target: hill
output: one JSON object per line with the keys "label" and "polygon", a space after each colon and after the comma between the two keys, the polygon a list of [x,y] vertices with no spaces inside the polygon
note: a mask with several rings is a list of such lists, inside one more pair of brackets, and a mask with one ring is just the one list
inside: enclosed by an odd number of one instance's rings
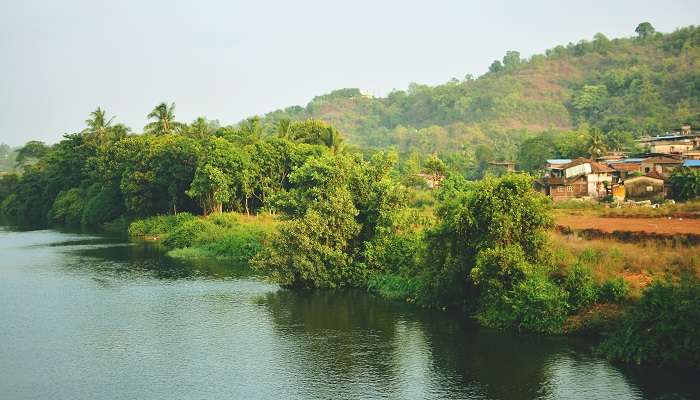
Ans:
{"label": "hill", "polygon": [[641,23],[637,29],[637,36],[610,40],[598,32],[593,39],[563,45],[523,60],[517,51],[510,51],[500,60],[494,61],[489,72],[477,78],[468,76],[462,81],[454,79],[439,86],[412,84],[405,90],[395,91],[384,97],[365,96],[359,89],[341,89],[315,98],[305,107],[295,106],[267,113],[261,120],[264,130],[272,132],[279,120],[286,119],[320,118],[337,127],[352,144],[368,148],[396,147],[402,153],[413,149],[424,154],[437,152],[442,154],[483,144],[493,148],[498,158],[514,158],[519,144],[524,138],[546,130],[567,131],[584,126],[598,128],[603,132],[628,132],[635,136],[654,134],[678,127],[684,121],[700,127],[700,28],[692,26],[681,28],[670,34],[656,33],[648,23]]}

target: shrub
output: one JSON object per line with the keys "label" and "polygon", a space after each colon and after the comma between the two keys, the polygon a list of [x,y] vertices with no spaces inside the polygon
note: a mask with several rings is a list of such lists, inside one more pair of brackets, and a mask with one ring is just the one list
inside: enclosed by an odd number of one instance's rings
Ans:
{"label": "shrub", "polygon": [[89,226],[98,226],[106,222],[112,221],[119,217],[125,210],[118,190],[100,189],[93,191],[91,188],[87,201],[83,210],[81,221],[82,225]]}
{"label": "shrub", "polygon": [[617,329],[600,345],[600,350],[610,358],[634,363],[667,364],[700,367],[700,330],[698,326],[700,319],[700,280],[688,272],[681,278],[680,282],[675,282],[670,278],[654,282],[645,290],[641,299],[633,308],[624,315]]}
{"label": "shrub", "polygon": [[173,231],[184,222],[196,219],[196,217],[188,213],[179,213],[175,215],[161,215],[135,221],[129,226],[129,234],[133,236],[160,235],[167,234]]}
{"label": "shrub", "polygon": [[207,220],[220,227],[225,228],[232,228],[240,224],[238,220],[238,216],[234,213],[214,213],[207,216]]}
{"label": "shrub", "polygon": [[621,302],[628,296],[630,289],[628,285],[623,278],[620,277],[605,281],[599,288],[598,292],[598,296],[599,300],[600,300],[612,303],[617,303]]}
{"label": "shrub", "polygon": [[498,297],[494,295],[482,297],[482,306],[477,316],[481,322],[488,326],[515,330],[549,334],[557,334],[562,332],[568,309],[567,301],[567,293],[543,274],[538,273],[528,277],[516,285],[513,290]]}
{"label": "shrub", "polygon": [[591,270],[579,264],[574,265],[564,281],[563,286],[564,290],[568,293],[568,303],[573,311],[577,311],[595,303],[597,299],[598,291],[593,279]]}
{"label": "shrub", "polygon": [[382,275],[377,275],[369,279],[368,284],[368,290],[375,293],[389,300],[398,300],[402,301],[415,302],[420,291],[420,284],[418,280],[409,278],[398,274],[384,274]]}
{"label": "shrub", "polygon": [[[214,241],[203,239],[201,235],[198,242],[203,243],[207,243],[204,247],[207,249],[208,253],[216,257],[228,259],[240,264],[245,265],[263,248],[263,242],[265,238],[265,232],[257,227],[249,226],[238,226],[238,227],[230,229],[222,233],[221,239]],[[210,234],[210,232],[206,232],[205,235]]]}
{"label": "shrub", "polygon": [[61,191],[57,196],[48,214],[49,222],[56,224],[64,224],[70,226],[75,226],[80,225],[83,211],[85,204],[85,192],[79,188],[73,188],[66,191]]}
{"label": "shrub", "polygon": [[207,220],[197,218],[193,218],[187,220],[180,224],[173,230],[168,233],[163,243],[166,247],[173,248],[182,248],[189,247],[199,240],[201,236],[209,231],[221,229]]}

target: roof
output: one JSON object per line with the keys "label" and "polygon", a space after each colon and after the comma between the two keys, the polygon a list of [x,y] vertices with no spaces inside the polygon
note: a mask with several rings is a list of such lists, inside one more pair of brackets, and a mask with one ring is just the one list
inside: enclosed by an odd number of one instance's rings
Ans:
{"label": "roof", "polygon": [[640,170],[640,165],[631,163],[616,163],[612,165],[612,169],[619,171],[636,171]]}
{"label": "roof", "polygon": [[583,158],[578,158],[563,166],[560,168],[565,169],[588,163],[591,165],[591,173],[608,173],[613,172],[613,169],[605,165],[589,159]]}
{"label": "roof", "polygon": [[567,164],[571,162],[573,160],[569,159],[549,159],[545,161],[549,164]]}
{"label": "roof", "polygon": [[652,157],[645,160],[646,163],[661,164],[681,164],[681,160],[675,158],[664,156],[655,156],[657,157]]}
{"label": "roof", "polygon": [[536,181],[544,186],[548,185],[552,186],[565,185],[572,184],[581,178],[581,176],[579,176],[569,179],[558,177],[548,176],[544,176]]}
{"label": "roof", "polygon": [[640,142],[649,142],[667,140],[685,139],[689,139],[693,138],[698,135],[695,133],[690,133],[692,134],[687,134],[685,135],[679,134],[659,136],[645,137],[638,140]]}
{"label": "roof", "polygon": [[663,175],[660,174],[656,172],[651,172],[647,174],[639,176],[632,177],[625,180],[624,183],[630,183],[636,180],[643,179],[651,179],[665,181],[667,178]]}
{"label": "roof", "polygon": [[684,161],[683,162],[683,166],[686,167],[696,168],[700,168],[700,160],[686,160]]}
{"label": "roof", "polygon": [[652,171],[644,175],[647,176],[645,177],[656,179],[664,180],[664,182],[668,178],[664,175],[655,171]]}

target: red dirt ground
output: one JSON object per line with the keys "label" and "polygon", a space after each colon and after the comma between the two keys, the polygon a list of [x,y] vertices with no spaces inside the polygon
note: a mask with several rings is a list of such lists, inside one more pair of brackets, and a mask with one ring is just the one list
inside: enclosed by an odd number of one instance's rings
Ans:
{"label": "red dirt ground", "polygon": [[565,226],[574,230],[593,229],[608,233],[611,233],[615,231],[640,232],[652,233],[664,235],[685,234],[692,234],[696,235],[700,234],[700,219],[661,218],[619,218],[615,217],[609,218],[605,217],[581,215],[564,215],[556,217],[556,225]]}

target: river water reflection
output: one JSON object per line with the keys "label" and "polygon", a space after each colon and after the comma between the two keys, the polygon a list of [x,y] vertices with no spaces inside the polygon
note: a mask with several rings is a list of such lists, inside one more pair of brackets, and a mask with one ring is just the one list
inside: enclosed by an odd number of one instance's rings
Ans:
{"label": "river water reflection", "polygon": [[0,229],[0,398],[5,399],[372,399],[451,399],[611,399],[700,398],[700,387],[691,373],[615,366],[593,355],[590,343],[583,339],[511,335],[477,327],[458,314],[422,310],[406,305],[389,303],[361,291],[328,292],[283,290],[243,271],[219,262],[183,262],[169,258],[153,247],[107,236],[66,233],[51,230],[22,232]]}

